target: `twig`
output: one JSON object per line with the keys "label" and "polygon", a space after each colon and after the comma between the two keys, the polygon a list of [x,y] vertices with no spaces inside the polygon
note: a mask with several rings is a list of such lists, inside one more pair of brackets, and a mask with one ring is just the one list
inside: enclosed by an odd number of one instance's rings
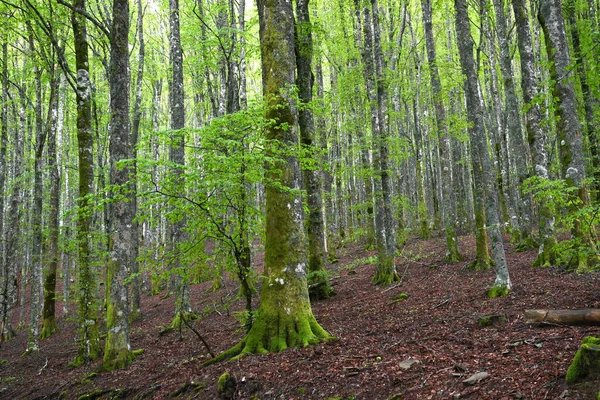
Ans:
{"label": "twig", "polygon": [[180,311],[180,319],[184,322],[187,327],[195,333],[202,342],[207,349],[212,358],[215,358],[215,356],[212,352],[208,344],[197,330],[190,324],[188,322],[185,318],[183,311]]}
{"label": "twig", "polygon": [[432,310],[440,307],[448,303],[453,297],[452,296],[447,298],[440,303],[430,308],[430,310]]}
{"label": "twig", "polygon": [[38,376],[41,375],[42,371],[47,367],[48,363],[48,358],[46,358],[46,361],[44,365],[39,371],[38,374]]}
{"label": "twig", "polygon": [[384,293],[391,290],[396,288],[400,286],[401,286],[402,282],[399,283],[386,289],[381,292],[382,293]]}

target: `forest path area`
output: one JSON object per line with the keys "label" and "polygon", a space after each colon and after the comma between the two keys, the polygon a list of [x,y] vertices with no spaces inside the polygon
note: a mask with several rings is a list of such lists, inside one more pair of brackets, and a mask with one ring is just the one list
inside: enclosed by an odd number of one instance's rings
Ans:
{"label": "forest path area", "polygon": [[[226,370],[236,378],[239,399],[454,399],[585,399],[591,396],[564,384],[565,373],[583,337],[600,333],[598,327],[553,326],[535,327],[523,324],[523,311],[527,309],[600,308],[600,277],[599,273],[567,274],[558,268],[531,268],[537,250],[518,253],[506,242],[508,262],[514,289],[506,298],[486,299],[486,290],[494,281],[493,271],[473,272],[466,267],[474,256],[475,244],[472,237],[461,237],[460,248],[467,260],[453,265],[443,262],[445,248],[442,238],[408,241],[396,261],[403,281],[395,286],[375,287],[370,281],[375,271],[375,254],[355,245],[339,250],[340,262],[329,266],[336,297],[312,303],[313,311],[321,325],[340,340],[300,349],[292,349],[277,354],[255,355],[236,361],[200,367],[210,357],[195,333],[183,326],[181,339],[178,330],[160,334],[172,319],[173,299],[160,296],[142,297],[142,318],[132,323],[130,340],[132,348],[145,350],[127,369],[106,373],[93,373],[100,361],[75,369],[66,368],[77,352],[75,323],[58,316],[61,332],[41,341],[38,354],[22,356],[26,346],[26,330],[20,330],[16,338],[2,344],[0,351],[0,398],[13,399],[77,398],[88,393],[88,398],[184,398],[217,399],[217,379]],[[194,323],[195,328],[209,344],[214,354],[223,351],[238,343],[244,332],[235,314],[243,308],[242,300],[236,300],[227,307],[238,289],[232,280],[222,290],[207,294],[211,281],[192,286],[192,305],[203,317]],[[488,314],[505,316],[506,323],[482,328],[477,319]],[[462,382],[477,372],[486,372],[488,377],[469,387]]]}

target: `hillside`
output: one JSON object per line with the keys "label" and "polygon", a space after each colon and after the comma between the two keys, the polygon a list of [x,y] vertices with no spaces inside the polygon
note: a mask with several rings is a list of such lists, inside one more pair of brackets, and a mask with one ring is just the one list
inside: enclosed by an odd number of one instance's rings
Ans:
{"label": "hillside", "polygon": [[[531,308],[600,308],[599,274],[567,274],[557,268],[537,269],[528,267],[537,251],[516,253],[507,242],[509,267],[515,290],[505,298],[486,299],[485,291],[494,281],[493,271],[473,272],[465,268],[469,261],[448,265],[442,261],[445,248],[441,237],[424,241],[414,239],[402,248],[397,263],[404,282],[396,286],[376,287],[369,282],[374,273],[374,252],[366,252],[361,247],[351,246],[340,251],[340,262],[330,266],[336,297],[312,304],[317,320],[339,341],[275,354],[248,357],[239,361],[200,367],[209,355],[195,333],[184,327],[181,340],[178,331],[160,334],[172,317],[173,299],[159,296],[142,298],[143,319],[133,322],[131,333],[132,348],[145,350],[129,368],[117,372],[92,374],[98,363],[68,370],[67,364],[77,355],[75,325],[58,315],[61,332],[41,342],[41,351],[33,356],[21,357],[26,345],[26,330],[20,330],[16,339],[3,343],[0,352],[1,399],[77,398],[85,394],[95,394],[100,398],[184,398],[217,399],[217,378],[227,370],[238,380],[238,399],[281,399],[387,399],[398,394],[394,399],[585,399],[590,395],[566,386],[564,376],[582,338],[600,333],[598,328],[562,326],[532,327],[523,324],[523,310]],[[228,281],[225,288],[213,293],[207,293],[210,282],[192,286],[192,304],[203,317],[193,325],[216,353],[225,350],[236,343],[243,334],[234,313],[244,307],[239,299],[227,311],[225,304],[238,291],[233,281]],[[506,324],[481,328],[477,321],[484,314],[500,314],[506,318]],[[471,260],[474,252],[474,239],[462,236],[459,247]],[[470,376],[482,371],[489,373],[489,378],[471,387],[462,382]],[[394,301],[401,294],[409,295],[407,299]],[[417,363],[405,363],[409,358]]]}

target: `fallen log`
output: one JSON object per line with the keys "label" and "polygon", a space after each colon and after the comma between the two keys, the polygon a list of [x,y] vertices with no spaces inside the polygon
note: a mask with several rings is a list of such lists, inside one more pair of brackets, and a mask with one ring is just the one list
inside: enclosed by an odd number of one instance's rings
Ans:
{"label": "fallen log", "polygon": [[600,325],[600,309],[586,309],[564,310],[536,310],[525,310],[524,315],[525,324],[545,324],[568,325]]}

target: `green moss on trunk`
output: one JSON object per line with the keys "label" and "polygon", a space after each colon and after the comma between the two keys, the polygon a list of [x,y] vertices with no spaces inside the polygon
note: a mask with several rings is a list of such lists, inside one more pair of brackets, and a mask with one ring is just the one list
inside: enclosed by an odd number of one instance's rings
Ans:
{"label": "green moss on trunk", "polygon": [[446,224],[446,253],[444,261],[451,263],[462,261],[464,258],[460,253],[458,248],[458,244],[456,238],[456,232],[452,224]]}

